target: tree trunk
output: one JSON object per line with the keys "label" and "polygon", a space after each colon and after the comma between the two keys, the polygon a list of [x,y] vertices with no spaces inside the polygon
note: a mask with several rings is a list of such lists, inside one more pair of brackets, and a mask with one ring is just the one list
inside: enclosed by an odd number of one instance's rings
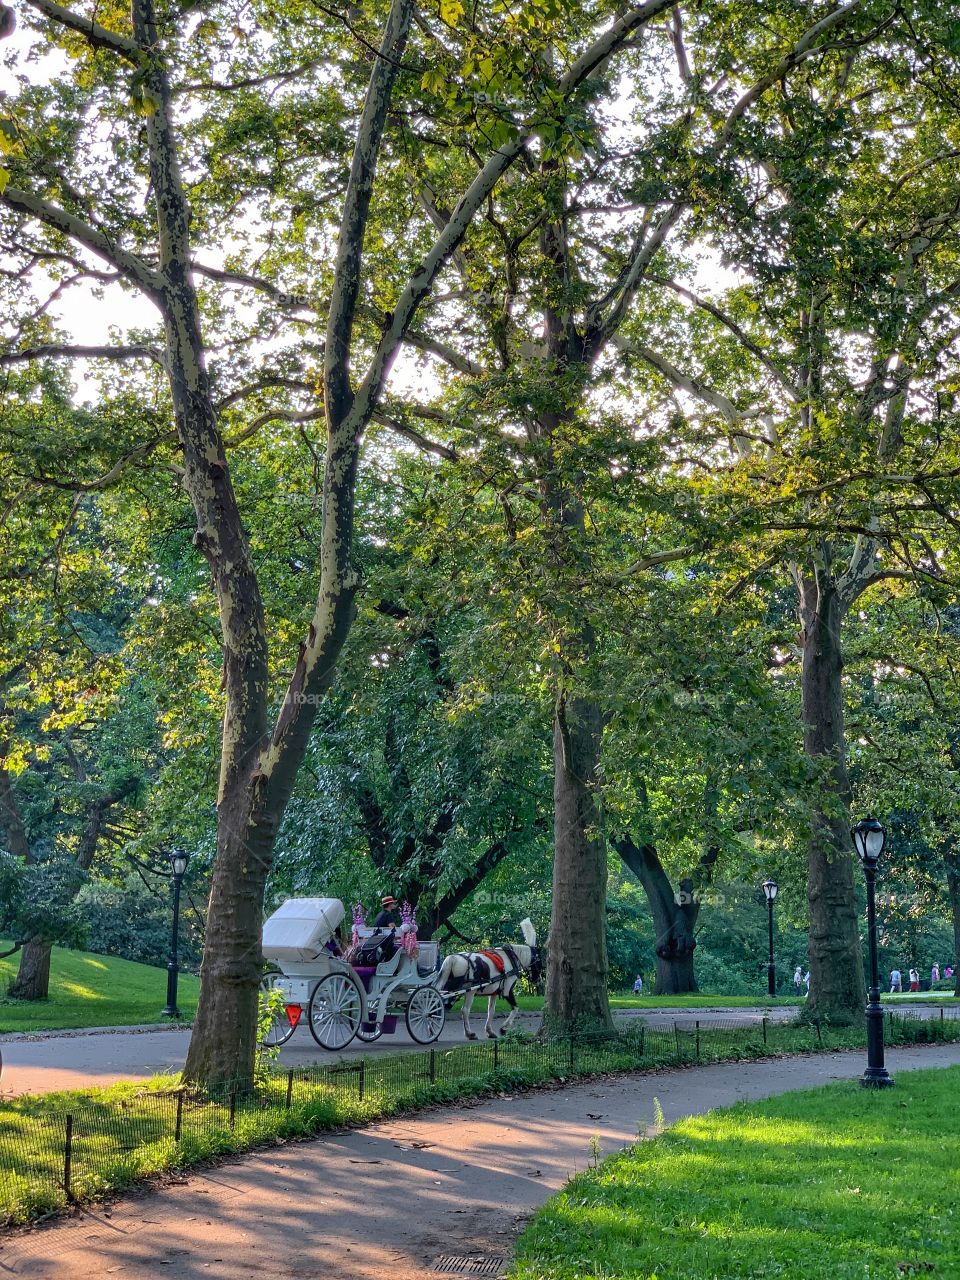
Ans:
{"label": "tree trunk", "polygon": [[956,865],[952,864],[948,867],[947,880],[953,920],[954,944],[953,960],[955,983],[955,996],[960,997],[960,860]]}
{"label": "tree trunk", "polygon": [[[7,770],[0,766],[0,832],[5,834],[8,849],[16,857],[21,858],[28,864],[31,860],[31,850],[25,826],[22,819],[13,789],[11,777]],[[5,756],[8,744],[3,742],[0,746],[0,757]]]}
{"label": "tree trunk", "polygon": [[606,909],[607,864],[597,801],[602,718],[599,706],[588,698],[570,697],[558,701],[554,730],[554,759],[555,763],[554,810],[555,845],[545,1020],[556,1030],[612,1030],[607,988]]}
{"label": "tree trunk", "polygon": [[812,574],[803,581],[801,604],[803,650],[802,697],[805,752],[822,771],[815,790],[813,825],[808,851],[809,951],[811,986],[805,1014],[846,1023],[863,1020],[866,994],[849,831],[850,790],[846,769],[842,686],[841,603],[833,583]]}
{"label": "tree trunk", "polygon": [[675,893],[654,846],[647,844],[638,846],[627,836],[613,842],[615,848],[626,865],[640,881],[648,901],[655,926],[657,967],[655,991],[657,995],[674,995],[698,992],[694,962],[696,943],[694,931],[699,912],[699,903],[691,878],[681,880],[680,891]]}
{"label": "tree trunk", "polygon": [[32,1001],[48,999],[52,945],[38,936],[25,942],[21,950],[19,967],[17,977],[10,987],[9,994],[12,998]]}
{"label": "tree trunk", "polygon": [[246,821],[247,814],[241,794],[223,800],[218,811],[218,844],[212,879],[201,969],[201,995],[183,1073],[185,1079],[218,1087],[235,1086],[245,1088],[253,1081],[257,1049],[256,1030],[261,961],[262,909],[264,889],[272,853],[272,838]]}

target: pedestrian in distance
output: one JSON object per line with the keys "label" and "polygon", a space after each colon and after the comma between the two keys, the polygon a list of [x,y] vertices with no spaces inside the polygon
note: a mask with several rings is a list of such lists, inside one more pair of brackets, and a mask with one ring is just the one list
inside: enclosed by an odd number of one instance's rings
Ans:
{"label": "pedestrian in distance", "polygon": [[910,992],[920,992],[920,987],[919,972],[914,968],[909,969],[909,988]]}
{"label": "pedestrian in distance", "polygon": [[891,971],[890,993],[902,993],[902,977],[900,969],[895,967]]}
{"label": "pedestrian in distance", "polygon": [[931,985],[934,985],[940,982],[941,978],[941,970],[938,962],[934,962],[931,968]]}
{"label": "pedestrian in distance", "polygon": [[793,981],[794,981],[795,989],[798,996],[800,995],[804,980],[802,967],[798,965],[795,970]]}
{"label": "pedestrian in distance", "polygon": [[638,995],[642,993],[643,985],[643,979],[641,974],[637,973],[633,986],[634,993]]}
{"label": "pedestrian in distance", "polygon": [[805,987],[805,997],[809,997],[811,980],[811,976],[809,968],[804,975],[803,979]]}

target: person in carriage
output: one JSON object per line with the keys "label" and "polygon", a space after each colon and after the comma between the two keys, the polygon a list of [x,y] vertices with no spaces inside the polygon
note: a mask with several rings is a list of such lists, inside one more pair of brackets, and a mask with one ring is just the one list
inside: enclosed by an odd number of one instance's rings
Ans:
{"label": "person in carriage", "polygon": [[401,923],[398,900],[394,896],[387,894],[381,898],[381,909],[374,921],[374,929],[388,929],[400,927]]}

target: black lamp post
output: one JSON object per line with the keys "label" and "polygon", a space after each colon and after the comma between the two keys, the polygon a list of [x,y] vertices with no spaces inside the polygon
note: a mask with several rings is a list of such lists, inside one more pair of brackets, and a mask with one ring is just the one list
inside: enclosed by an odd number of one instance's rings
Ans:
{"label": "black lamp post", "polygon": [[869,999],[866,1007],[868,1064],[860,1083],[865,1087],[881,1088],[893,1086],[894,1081],[884,1066],[883,1015],[880,1000],[877,946],[877,930],[875,896],[875,881],[877,865],[886,843],[886,833],[882,824],[875,818],[867,818],[858,823],[851,833],[856,851],[863,867],[867,888],[867,908],[870,973]]}
{"label": "black lamp post", "polygon": [[773,920],[774,902],[778,893],[778,885],[773,879],[767,879],[762,885],[763,892],[766,899],[768,911],[768,963],[767,967],[768,981],[768,993],[772,998],[776,993],[776,987],[774,953],[774,937]]}
{"label": "black lamp post", "polygon": [[177,1002],[178,974],[178,940],[181,886],[188,862],[188,854],[181,850],[173,850],[170,855],[170,860],[174,891],[173,916],[170,959],[167,968],[167,1002],[161,1016],[177,1019],[181,1017]]}

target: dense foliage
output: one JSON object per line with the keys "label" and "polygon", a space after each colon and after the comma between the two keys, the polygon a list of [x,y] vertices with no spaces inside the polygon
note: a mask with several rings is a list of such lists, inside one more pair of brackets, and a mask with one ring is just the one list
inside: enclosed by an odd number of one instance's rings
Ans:
{"label": "dense foliage", "polygon": [[191,892],[210,896],[201,1004],[187,1073],[200,1080],[252,1070],[261,910],[287,894],[330,892],[369,905],[387,890],[417,901],[423,931],[480,941],[512,935],[526,914],[549,939],[548,1006],[560,1024],[608,1023],[607,990],[641,969],[668,991],[761,985],[766,923],[751,886],[777,876],[780,981],[810,964],[814,1008],[853,1019],[863,1010],[862,897],[847,838],[851,816],[870,807],[891,827],[881,906],[883,962],[926,968],[960,946],[957,552],[960,48],[938,5],[746,3],[453,3],[215,5],[201,13],[147,0],[90,14],[26,0],[5,54],[13,88],[0,102],[0,839],[6,852],[2,921],[38,980],[52,942],[73,940],[83,922],[117,953],[159,959],[167,853],[188,848]]}

